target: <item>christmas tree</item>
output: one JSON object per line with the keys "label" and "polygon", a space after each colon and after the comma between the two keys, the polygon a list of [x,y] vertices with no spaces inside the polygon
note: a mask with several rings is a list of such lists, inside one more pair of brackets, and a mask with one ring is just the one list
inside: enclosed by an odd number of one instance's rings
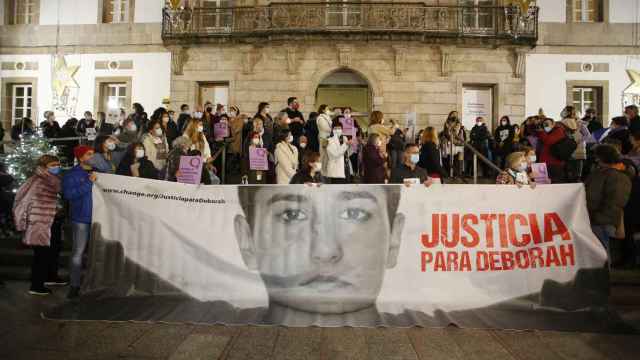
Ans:
{"label": "christmas tree", "polygon": [[37,132],[32,135],[21,136],[21,141],[19,141],[14,149],[5,154],[0,154],[0,160],[4,165],[7,173],[14,177],[13,188],[14,193],[27,179],[33,175],[37,166],[38,159],[43,155],[48,154],[57,156],[58,152],[58,148],[50,144],[43,136],[39,129]]}

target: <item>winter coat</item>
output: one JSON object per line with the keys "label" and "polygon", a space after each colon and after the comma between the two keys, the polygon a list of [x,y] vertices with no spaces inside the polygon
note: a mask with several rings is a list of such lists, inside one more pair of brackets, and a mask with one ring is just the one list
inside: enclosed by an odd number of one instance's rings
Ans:
{"label": "winter coat", "polygon": [[364,147],[362,159],[364,172],[363,182],[369,184],[384,184],[386,172],[385,169],[385,160],[381,155],[379,150],[374,144],[368,144]]}
{"label": "winter coat", "polygon": [[243,128],[244,124],[242,118],[236,117],[230,121],[230,132],[232,141],[229,147],[229,151],[233,154],[242,154],[242,146],[243,136],[242,138]]}
{"label": "winter coat", "polygon": [[275,152],[276,164],[277,184],[289,184],[291,179],[295,174],[298,168],[298,151],[296,147],[284,141],[282,141],[277,144]]}
{"label": "winter coat", "polygon": [[79,165],[77,165],[67,172],[63,178],[62,183],[62,190],[64,199],[68,200],[70,204],[71,216],[71,221],[76,223],[91,224],[92,218],[92,196],[93,182],[90,181],[88,172]]}
{"label": "winter coat", "polygon": [[160,139],[161,143],[160,144],[162,149],[160,152],[154,141],[155,137],[147,133],[142,138],[142,143],[145,149],[145,153],[147,157],[154,165],[158,170],[162,170],[165,168],[167,155],[168,155],[169,149],[166,137],[163,135]]}
{"label": "winter coat", "polygon": [[512,152],[513,145],[513,141],[515,136],[515,132],[512,125],[508,124],[509,125],[501,125],[497,127],[494,134],[494,138],[497,145],[497,152],[502,156],[506,156]]}
{"label": "winter coat", "polygon": [[302,170],[300,170],[293,176],[290,182],[290,184],[294,184],[317,183],[322,183],[322,176],[318,172],[313,176],[311,176],[310,172]]}
{"label": "winter coat", "polygon": [[320,114],[317,119],[316,122],[318,130],[318,140],[322,149],[323,140],[328,139],[331,133],[332,129],[332,120],[330,116],[326,114]]}
{"label": "winter coat", "polygon": [[437,146],[434,142],[427,142],[422,145],[420,151],[419,163],[416,165],[426,170],[429,175],[432,176],[436,174],[442,179],[444,178],[446,173],[442,166],[440,153]]}
{"label": "winter coat", "polygon": [[51,124],[47,121],[42,122],[40,125],[41,129],[42,127],[44,137],[47,138],[56,138],[60,137],[61,128],[58,122],[54,120]]}
{"label": "winter coat", "polygon": [[548,165],[564,165],[564,161],[558,159],[552,154],[551,150],[552,146],[562,140],[566,136],[565,131],[561,126],[555,126],[551,132],[547,133],[543,131],[538,131],[538,138],[542,144],[542,148],[540,156],[540,162],[544,162]]}
{"label": "winter coat", "polygon": [[585,123],[581,120],[577,120],[577,130],[573,134],[573,138],[576,142],[578,146],[577,147],[572,156],[573,159],[582,160],[586,160],[587,155],[586,148],[586,141],[590,139],[591,135]]}
{"label": "winter coat", "polygon": [[16,195],[13,210],[15,224],[18,231],[25,231],[23,239],[24,244],[30,246],[50,246],[51,230],[57,208],[58,193],[60,192],[60,178],[50,173],[44,168],[38,167],[34,176],[28,179],[19,189]]}
{"label": "winter coat", "polygon": [[[158,171],[155,167],[152,162],[145,157],[138,160],[140,166],[138,170],[140,178],[153,179],[158,179]],[[119,164],[116,173],[117,175],[128,176],[133,176],[131,170],[131,166],[135,163],[132,155],[127,155]],[[175,178],[175,172],[174,175]]]}
{"label": "winter coat", "polygon": [[80,136],[85,136],[86,134],[86,129],[89,128],[95,128],[97,122],[93,119],[89,120],[84,119],[80,119],[76,127],[76,133]]}
{"label": "winter coat", "polygon": [[323,175],[330,178],[346,178],[345,169],[345,156],[344,156],[350,146],[345,142],[341,144],[337,136],[333,136],[328,139],[328,143],[326,151],[328,156],[327,167],[326,171]]}
{"label": "winter coat", "polygon": [[489,146],[491,135],[489,130],[486,125],[476,125],[471,129],[470,136],[470,140],[472,145],[480,152],[484,155],[487,156],[489,152]]}
{"label": "winter coat", "polygon": [[593,225],[608,225],[616,227],[619,225],[623,215],[623,210],[630,196],[632,183],[628,176],[622,171],[608,167],[600,167],[593,170],[585,182],[587,206],[591,223]]}

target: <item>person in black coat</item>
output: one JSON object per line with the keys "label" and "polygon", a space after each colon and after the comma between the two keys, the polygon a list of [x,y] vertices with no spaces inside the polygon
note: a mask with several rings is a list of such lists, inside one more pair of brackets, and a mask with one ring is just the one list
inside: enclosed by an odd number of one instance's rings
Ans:
{"label": "person in black coat", "polygon": [[55,138],[59,137],[61,130],[59,123],[55,119],[55,114],[51,111],[45,111],[44,115],[45,119],[40,125],[43,131],[44,138]]}
{"label": "person in black coat", "polygon": [[595,109],[591,108],[589,108],[588,110],[587,108],[585,115],[582,119],[586,124],[587,122],[587,128],[591,134],[603,128],[602,122],[596,117],[596,113]]}
{"label": "person in black coat", "polygon": [[131,144],[128,148],[126,154],[120,163],[116,171],[117,176],[118,175],[137,177],[151,179],[158,179],[158,172],[153,164],[145,155],[144,145],[139,142]]}
{"label": "person in black coat", "polygon": [[628,154],[633,147],[631,143],[630,137],[631,133],[628,126],[628,120],[623,116],[618,116],[620,117],[615,117],[611,120],[611,124],[609,130],[607,130],[599,142],[603,143],[607,141],[607,139],[615,139],[620,142],[621,146],[621,154],[624,155]]}
{"label": "person in black coat", "polygon": [[422,132],[421,141],[421,145],[419,161],[417,165],[418,166],[426,170],[429,176],[433,178],[439,178],[442,183],[446,175],[446,172],[442,166],[440,152],[438,146],[438,137],[436,131],[433,127],[428,127]]}
{"label": "person in black coat", "polygon": [[312,151],[319,152],[319,144],[318,137],[319,131],[317,125],[318,112],[311,112],[307,121],[305,125],[305,133],[307,137],[308,141],[308,148]]}
{"label": "person in black coat", "polygon": [[[485,123],[484,118],[478,117],[476,120],[476,125],[471,129],[470,135],[471,145],[483,155],[488,158],[490,158],[490,146],[491,134]],[[491,170],[489,168],[484,162],[481,162],[482,175],[488,176]]]}
{"label": "person in black coat", "polygon": [[515,132],[508,116],[503,116],[500,120],[500,125],[496,128],[495,132],[494,137],[496,144],[496,156],[499,168],[505,168],[505,160],[508,155],[512,152],[513,142],[515,136]]}
{"label": "person in black coat", "polygon": [[320,173],[321,169],[320,154],[316,152],[305,152],[303,159],[303,164],[290,180],[290,184],[322,183],[322,177]]}
{"label": "person in black coat", "polygon": [[25,117],[15,123],[11,130],[11,139],[15,141],[19,141],[21,136],[25,136],[25,137],[33,135],[36,132],[33,128],[33,123],[31,119]]}
{"label": "person in black coat", "polygon": [[93,118],[92,114],[89,110],[84,113],[84,118],[82,119],[77,123],[76,132],[78,136],[85,136],[88,128],[96,128],[96,122]]}
{"label": "person in black coat", "polygon": [[299,110],[300,105],[296,97],[290,97],[287,101],[288,108],[281,110],[287,113],[288,117],[291,121],[289,127],[294,138],[294,144],[297,146],[299,142],[299,138],[304,134],[305,126],[305,122],[303,114]]}

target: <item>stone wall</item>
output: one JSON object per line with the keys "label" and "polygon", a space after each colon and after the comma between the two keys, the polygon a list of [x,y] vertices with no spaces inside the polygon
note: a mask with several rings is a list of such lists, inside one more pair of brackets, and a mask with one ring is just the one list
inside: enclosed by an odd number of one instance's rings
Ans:
{"label": "stone wall", "polygon": [[[325,76],[336,70],[347,68],[358,73],[368,80],[372,93],[373,109],[383,111],[387,117],[404,121],[406,112],[418,112],[418,125],[422,127],[427,125],[440,126],[452,110],[462,111],[462,85],[492,85],[495,89],[495,116],[508,115],[517,120],[524,119],[524,79],[515,76],[516,57],[514,49],[441,47],[412,43],[356,42],[337,44],[307,43],[297,46],[293,51],[294,44],[267,45],[263,47],[242,45],[206,45],[188,48],[182,75],[172,75],[171,98],[173,104],[186,103],[193,105],[197,102],[198,90],[197,82],[227,81],[230,86],[229,103],[238,105],[243,112],[253,113],[258,103],[264,101],[272,102],[272,109],[276,110],[285,107],[286,97],[295,96],[301,99],[305,113],[316,110],[315,93],[318,85]],[[442,52],[448,53],[448,76],[443,76]]]}

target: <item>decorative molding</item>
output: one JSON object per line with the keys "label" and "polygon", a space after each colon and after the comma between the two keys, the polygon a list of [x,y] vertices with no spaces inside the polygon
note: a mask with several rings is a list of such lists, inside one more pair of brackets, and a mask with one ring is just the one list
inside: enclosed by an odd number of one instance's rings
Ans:
{"label": "decorative molding", "polygon": [[513,78],[523,78],[525,70],[526,62],[526,55],[529,50],[522,48],[515,48],[514,51],[514,69]]}
{"label": "decorative molding", "polygon": [[298,50],[296,46],[288,45],[286,47],[287,73],[290,74],[295,74],[298,72],[298,68],[299,64],[298,57],[299,55],[297,50]]}
{"label": "decorative molding", "polygon": [[183,46],[176,46],[170,48],[171,54],[171,61],[172,61],[171,65],[172,71],[174,75],[183,75],[183,69],[185,64],[188,60],[188,48]]}
{"label": "decorative molding", "polygon": [[262,55],[261,50],[253,46],[246,46],[241,50],[243,55],[242,58],[242,62],[243,74],[253,74],[255,69],[255,65],[261,60]]}
{"label": "decorative molding", "polygon": [[400,76],[405,69],[407,57],[408,49],[407,45],[392,45],[394,52],[394,71],[396,76]]}
{"label": "decorative molding", "polygon": [[338,62],[340,66],[346,67],[350,67],[352,62],[352,60],[353,46],[348,44],[339,44],[337,45],[338,55]]}
{"label": "decorative molding", "polygon": [[95,70],[113,70],[111,71],[120,70],[129,70],[133,69],[133,60],[105,60],[103,61],[95,61],[95,67],[94,65]]}
{"label": "decorative molding", "polygon": [[441,56],[441,77],[448,77],[449,75],[451,65],[454,61],[453,59],[453,55],[455,51],[455,46],[440,46],[439,49]]}
{"label": "decorative molding", "polygon": [[565,63],[565,71],[568,72],[610,72],[610,67],[609,63],[590,63],[570,62]]}
{"label": "decorative molding", "polygon": [[2,70],[11,71],[38,70],[39,66],[38,62],[25,62],[19,61],[17,62],[2,62],[0,66],[1,71]]}

